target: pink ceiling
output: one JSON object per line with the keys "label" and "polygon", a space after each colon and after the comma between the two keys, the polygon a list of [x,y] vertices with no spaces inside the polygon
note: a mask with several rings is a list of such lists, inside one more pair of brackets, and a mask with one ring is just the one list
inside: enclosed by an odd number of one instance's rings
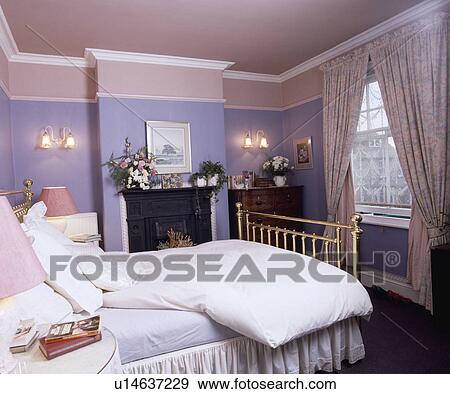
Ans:
{"label": "pink ceiling", "polygon": [[[236,62],[235,70],[278,74],[421,2],[419,0],[215,0],[7,0],[0,0],[4,12],[20,51],[47,54],[56,54],[50,43],[65,55],[82,56],[86,47],[116,50],[192,57],[232,61]],[[47,44],[28,29],[27,24],[45,38]]]}

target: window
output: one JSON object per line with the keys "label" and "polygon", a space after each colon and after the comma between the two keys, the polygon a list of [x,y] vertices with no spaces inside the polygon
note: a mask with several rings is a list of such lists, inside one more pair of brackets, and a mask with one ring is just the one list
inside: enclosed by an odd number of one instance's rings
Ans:
{"label": "window", "polygon": [[[355,193],[355,201],[358,211],[374,216],[395,217],[410,217],[411,195],[401,169],[395,145],[390,130],[378,82],[373,78],[369,77],[364,92],[356,136],[352,151],[352,170]],[[378,220],[376,224],[383,224]]]}

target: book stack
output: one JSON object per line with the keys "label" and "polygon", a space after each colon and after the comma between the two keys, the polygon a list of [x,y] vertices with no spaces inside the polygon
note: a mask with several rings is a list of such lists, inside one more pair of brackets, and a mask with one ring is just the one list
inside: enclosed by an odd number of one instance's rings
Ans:
{"label": "book stack", "polygon": [[101,340],[100,321],[100,316],[97,315],[83,320],[52,325],[49,330],[47,336],[39,339],[39,346],[41,351],[48,360],[76,350]]}
{"label": "book stack", "polygon": [[83,234],[85,233],[81,234],[71,235],[70,238],[72,241],[80,243],[86,243],[98,241],[101,241],[101,235],[99,234]]}
{"label": "book stack", "polygon": [[32,346],[38,337],[40,332],[36,329],[34,319],[27,320],[21,320],[10,347],[10,351],[13,353],[19,353],[28,351]]}

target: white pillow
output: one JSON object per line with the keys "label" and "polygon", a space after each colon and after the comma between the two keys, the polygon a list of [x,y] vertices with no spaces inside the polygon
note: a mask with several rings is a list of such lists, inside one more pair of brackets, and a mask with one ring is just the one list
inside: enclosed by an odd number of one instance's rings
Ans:
{"label": "white pillow", "polygon": [[[56,272],[56,280],[51,280],[49,276],[46,281],[53,289],[65,297],[71,304],[75,313],[85,310],[90,313],[93,313],[102,306],[102,292],[87,280],[80,280],[76,278],[71,274],[69,265],[62,271]],[[50,275],[50,260],[51,256],[71,256],[71,254],[65,247],[54,240],[46,233],[37,229],[28,229],[25,234],[34,238],[32,246],[45,271]]]}
{"label": "white pillow", "polygon": [[[102,271],[98,278],[90,279],[93,284],[98,288],[107,291],[117,291],[132,286],[134,282],[128,275],[126,269],[126,262],[122,262],[118,263],[117,272],[117,280],[112,280],[111,261],[104,261],[102,267]],[[111,256],[115,254],[123,255],[123,252],[110,252],[106,253],[99,247],[95,245],[85,244],[77,244],[73,245],[64,245],[71,252],[72,256],[88,255],[100,257],[100,255]],[[91,262],[84,261],[79,263],[77,267],[78,271],[86,275],[89,275],[97,272],[97,268],[95,264]]]}
{"label": "white pillow", "polygon": [[63,233],[55,226],[47,222],[45,218],[45,214],[48,209],[42,201],[33,205],[28,211],[27,215],[24,216],[24,223],[27,229],[36,229],[45,233],[62,245],[72,244],[75,243]]}
{"label": "white pillow", "polygon": [[64,297],[57,293],[45,283],[42,283],[37,286],[25,292],[19,294],[14,297],[15,302],[14,306],[18,314],[20,320],[30,319],[33,318],[37,324],[52,323],[59,322],[74,312],[71,305]]}

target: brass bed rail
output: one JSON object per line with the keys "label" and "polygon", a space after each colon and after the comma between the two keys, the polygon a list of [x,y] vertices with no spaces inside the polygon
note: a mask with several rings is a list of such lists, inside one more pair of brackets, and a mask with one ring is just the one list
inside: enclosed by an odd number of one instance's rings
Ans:
{"label": "brass bed rail", "polygon": [[24,198],[24,202],[20,203],[16,205],[12,206],[12,208],[16,216],[21,223],[23,220],[23,216],[26,215],[29,209],[32,205],[32,199],[34,194],[32,191],[33,180],[29,179],[25,179],[23,183],[24,187],[22,190],[2,191],[0,189],[0,196],[11,196],[23,194]]}
{"label": "brass bed rail", "polygon": [[[256,212],[242,209],[242,203],[238,202],[236,204],[237,211],[238,237],[242,241],[245,235],[246,240],[263,243],[271,245],[295,252],[299,251],[303,254],[307,254],[306,241],[311,240],[312,254],[315,258],[318,254],[317,241],[322,241],[323,246],[320,252],[324,257],[323,261],[327,263],[335,263],[338,268],[341,268],[341,262],[347,251],[342,251],[342,246],[343,232],[350,231],[352,241],[351,246],[352,273],[355,278],[358,278],[359,246],[360,239],[363,231],[360,227],[362,219],[361,215],[355,213],[351,215],[350,224],[342,224],[338,222],[332,222],[308,219],[272,214]],[[257,222],[249,219],[256,216],[260,218],[275,219],[293,223],[303,223],[333,227],[335,230],[335,237],[329,237],[286,228]],[[296,246],[299,241],[299,247]]]}

